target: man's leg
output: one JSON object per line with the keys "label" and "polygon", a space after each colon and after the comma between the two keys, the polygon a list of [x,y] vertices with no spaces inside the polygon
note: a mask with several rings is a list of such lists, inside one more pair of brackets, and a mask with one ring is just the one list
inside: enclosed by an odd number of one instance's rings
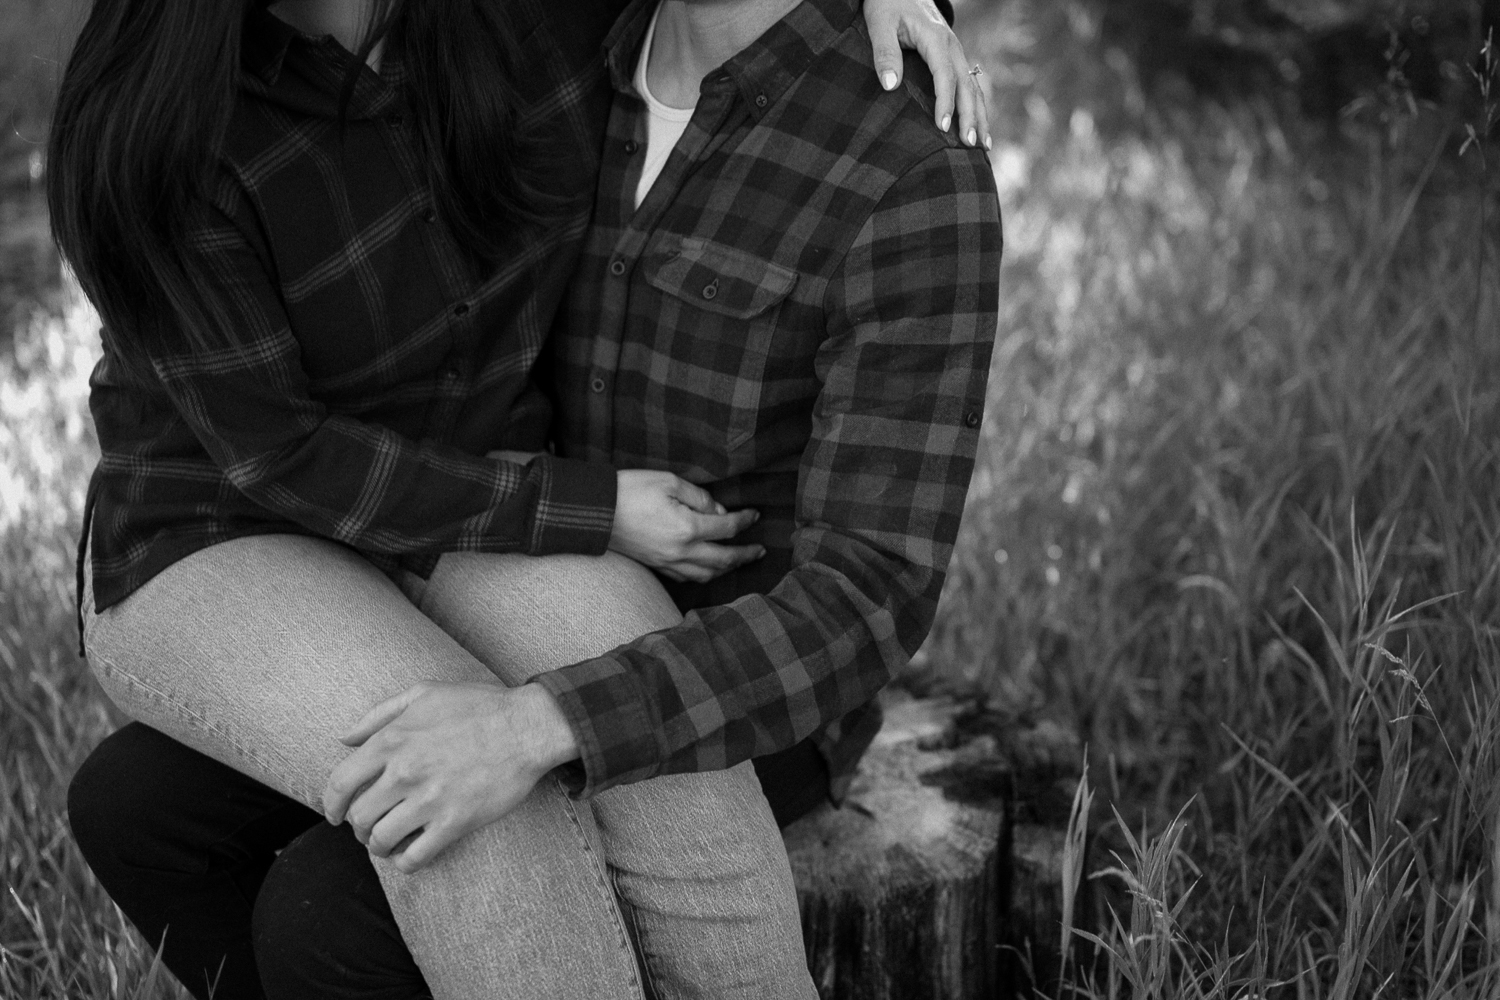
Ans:
{"label": "man's leg", "polygon": [[[613,882],[631,921],[642,964],[658,996],[665,998],[815,997],[807,966],[791,869],[775,822],[749,762],[724,771],[668,775],[604,792],[592,800]],[[421,609],[508,683],[519,684],[538,672],[597,656],[644,633],[674,626],[682,617],[653,575],[635,562],[613,554],[602,557],[445,554],[418,599]]]}
{"label": "man's leg", "polygon": [[426,982],[404,941],[368,852],[345,823],[336,827],[320,822],[292,841],[277,858],[262,886],[254,912],[254,950],[267,997],[271,1000],[421,1000],[430,996]]}
{"label": "man's leg", "polygon": [[788,749],[755,759],[752,763],[777,825],[783,829],[818,806],[830,801],[830,779],[826,762],[811,740],[805,740]]}
{"label": "man's leg", "polygon": [[69,817],[74,836],[92,871],[152,948],[160,947],[164,965],[200,1000],[212,994],[215,1000],[259,1000],[263,995],[250,945],[251,912],[261,883],[280,848],[322,818],[318,813],[140,723],[131,723],[102,742],[80,768],[69,787]]}
{"label": "man's leg", "polygon": [[[375,703],[423,679],[470,681],[492,678],[490,672],[407,600],[389,580],[348,548],[305,537],[272,535],[222,542],[176,563],[120,604],[94,616],[85,604],[90,662],[109,695],[130,715],[307,805],[317,806],[327,774],[348,752],[336,739]],[[554,781],[547,780],[506,818],[470,836],[420,873],[405,877],[384,861],[375,864],[403,933],[436,997],[640,998],[640,973],[594,841],[591,816],[571,803]]]}

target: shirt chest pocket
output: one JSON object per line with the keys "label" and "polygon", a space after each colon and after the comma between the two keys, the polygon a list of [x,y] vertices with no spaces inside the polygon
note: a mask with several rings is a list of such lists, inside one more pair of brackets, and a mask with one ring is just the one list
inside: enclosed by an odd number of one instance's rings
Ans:
{"label": "shirt chest pocket", "polygon": [[734,475],[754,465],[753,438],[766,378],[771,377],[775,335],[782,305],[797,283],[797,272],[735,248],[704,239],[675,237],[645,254],[641,274],[660,295],[653,343],[648,346],[650,381],[656,381],[676,433],[686,432],[710,449],[723,451],[718,461],[701,462],[717,475]]}

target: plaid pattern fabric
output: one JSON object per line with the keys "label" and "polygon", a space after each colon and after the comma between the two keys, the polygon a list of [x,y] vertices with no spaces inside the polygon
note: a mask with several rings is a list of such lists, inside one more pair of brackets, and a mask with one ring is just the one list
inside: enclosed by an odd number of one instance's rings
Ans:
{"label": "plaid pattern fabric", "polygon": [[[236,536],[272,532],[312,533],[352,545],[388,570],[398,565],[426,574],[442,551],[602,552],[613,521],[614,473],[610,468],[544,456],[526,467],[481,457],[491,448],[541,449],[547,437],[548,405],[531,374],[584,236],[607,99],[598,47],[622,4],[610,0],[576,5],[565,24],[540,0],[507,0],[522,46],[525,116],[545,123],[569,152],[554,174],[560,189],[579,192],[575,203],[549,226],[517,226],[499,267],[482,270],[456,243],[434,208],[416,131],[403,98],[401,63],[391,55],[379,73],[363,70],[341,124],[339,93],[351,56],[331,39],[309,40],[259,9],[247,21],[241,91],[215,180],[186,246],[234,321],[230,342],[215,350],[143,346],[127,329],[106,330],[104,357],[93,376],[91,402],[103,452],[90,488],[93,577],[98,608],[115,604],[176,559]],[[144,354],[155,377],[137,377],[120,360]]]}
{"label": "plaid pattern fabric", "polygon": [[682,625],[538,678],[559,700],[581,740],[581,794],[663,773],[716,769],[814,737],[829,763],[836,797],[880,722],[873,698],[929,631],[970,479],[997,317],[1001,227],[992,174],[984,152],[966,149],[931,125],[929,76],[910,59],[906,87],[887,94],[878,86],[865,27],[851,0],[807,0],[704,83],[695,115],[639,210],[632,209],[646,127],[644,105],[630,81],[654,0],[636,0],[606,42],[614,95],[591,230],[553,340],[559,453],[618,466],[668,469],[704,486],[728,507],[755,506],[763,516],[742,540],[766,544],[767,558],[705,587],[674,587],[674,597],[691,611]]}

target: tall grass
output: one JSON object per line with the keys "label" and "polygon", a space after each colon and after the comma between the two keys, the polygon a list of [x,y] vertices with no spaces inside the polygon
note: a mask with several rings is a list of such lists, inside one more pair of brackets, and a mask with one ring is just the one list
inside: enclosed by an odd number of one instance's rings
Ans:
{"label": "tall grass", "polygon": [[118,722],[88,681],[76,654],[72,589],[72,543],[78,532],[84,485],[97,451],[85,411],[86,381],[97,351],[97,318],[75,293],[58,313],[37,309],[0,360],[0,890],[0,998],[167,998],[181,995],[88,872],[67,834],[63,804],[67,781],[90,748]]}
{"label": "tall grass", "polygon": [[1061,932],[1074,957],[1058,996],[1262,997],[1493,996],[1500,992],[1496,678],[1500,668],[1500,300],[1494,173],[1456,155],[1463,123],[1392,93],[1371,95],[1363,117],[1326,130],[1301,124],[1263,98],[1225,109],[1171,91],[1143,94],[1129,60],[1099,37],[1097,11],[1083,3],[990,8],[972,34],[996,69],[997,171],[1006,203],[1007,257],[985,450],[945,611],[928,653],[1014,711],[1063,718],[1089,745],[1096,809],[1077,813],[1066,872],[1083,877],[1083,824],[1099,833],[1098,909]]}

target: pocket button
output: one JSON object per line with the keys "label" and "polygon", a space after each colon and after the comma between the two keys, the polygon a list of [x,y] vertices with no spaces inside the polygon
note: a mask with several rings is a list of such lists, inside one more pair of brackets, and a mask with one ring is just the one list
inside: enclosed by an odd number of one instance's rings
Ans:
{"label": "pocket button", "polygon": [[711,300],[715,298],[718,293],[719,280],[715,278],[707,285],[702,290],[702,297],[706,300]]}

